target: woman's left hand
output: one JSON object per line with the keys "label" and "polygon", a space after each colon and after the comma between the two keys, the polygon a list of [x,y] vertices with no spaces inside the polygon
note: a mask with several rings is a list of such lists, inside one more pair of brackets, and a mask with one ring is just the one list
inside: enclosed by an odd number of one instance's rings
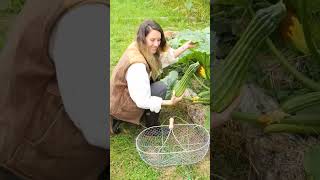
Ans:
{"label": "woman's left hand", "polygon": [[179,97],[175,96],[175,92],[173,89],[171,100],[172,105],[174,105],[181,101],[183,98],[185,92],[183,93],[184,94]]}
{"label": "woman's left hand", "polygon": [[179,56],[188,49],[196,47],[196,43],[194,43],[190,40],[188,41],[181,46],[179,48],[174,51],[174,58],[177,58]]}
{"label": "woman's left hand", "polygon": [[196,47],[196,43],[194,43],[190,40],[186,42],[183,46],[185,50],[188,49],[190,49]]}

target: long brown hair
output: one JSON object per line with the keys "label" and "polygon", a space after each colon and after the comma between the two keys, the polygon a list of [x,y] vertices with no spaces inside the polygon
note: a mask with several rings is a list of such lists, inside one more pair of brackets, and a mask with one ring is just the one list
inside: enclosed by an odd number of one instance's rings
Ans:
{"label": "long brown hair", "polygon": [[[145,20],[139,27],[136,40],[138,45],[139,50],[141,53],[145,58],[151,70],[151,76],[154,81],[155,81],[160,74],[161,72],[161,63],[159,58],[160,56],[160,52],[162,52],[166,50],[167,46],[165,37],[162,29],[160,25],[156,22],[152,20]],[[159,47],[156,53],[154,54],[150,54],[147,49],[146,44],[146,36],[152,31],[150,30],[155,30],[161,33],[161,39]]]}

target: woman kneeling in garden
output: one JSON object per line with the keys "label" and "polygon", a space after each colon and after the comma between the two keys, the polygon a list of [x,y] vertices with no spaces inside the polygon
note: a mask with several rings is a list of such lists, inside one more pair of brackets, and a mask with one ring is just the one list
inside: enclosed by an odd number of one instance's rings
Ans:
{"label": "woman kneeling in garden", "polygon": [[110,122],[112,122],[110,126],[111,133],[119,133],[119,125],[120,121],[124,121],[136,124],[140,124],[140,120],[144,114],[146,127],[148,127],[160,125],[159,118],[159,114],[160,110],[163,105],[174,105],[181,100],[183,96],[177,97],[173,94],[170,100],[164,100],[167,90],[167,85],[161,81],[158,80],[163,68],[176,62],[179,55],[188,49],[194,47],[190,40],[179,48],[174,50],[167,45],[163,30],[159,24],[151,20],[145,20],[140,26],[138,30],[136,40],[132,43],[129,46],[121,57],[112,74],[110,86]]}

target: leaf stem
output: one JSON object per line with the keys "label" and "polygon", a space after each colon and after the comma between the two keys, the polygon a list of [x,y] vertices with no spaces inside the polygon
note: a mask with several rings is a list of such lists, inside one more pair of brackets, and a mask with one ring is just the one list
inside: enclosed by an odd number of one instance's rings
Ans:
{"label": "leaf stem", "polygon": [[294,67],[290,65],[286,59],[281,53],[274,45],[272,41],[268,38],[267,38],[266,42],[269,47],[274,54],[280,62],[289,72],[293,74],[296,79],[297,79],[303,84],[309,88],[314,91],[320,91],[320,84],[307,77],[302,73],[296,70]]}
{"label": "leaf stem", "polygon": [[197,81],[200,85],[208,90],[210,90],[210,88],[203,83],[203,81],[202,83],[194,73],[193,75]]}

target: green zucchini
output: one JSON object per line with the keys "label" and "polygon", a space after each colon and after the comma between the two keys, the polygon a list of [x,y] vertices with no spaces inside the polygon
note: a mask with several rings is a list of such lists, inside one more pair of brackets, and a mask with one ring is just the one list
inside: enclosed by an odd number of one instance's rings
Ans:
{"label": "green zucchini", "polygon": [[280,2],[267,8],[262,9],[258,11],[243,33],[238,41],[226,58],[224,63],[220,65],[218,70],[214,70],[214,75],[213,98],[212,109],[216,112],[220,112],[224,110],[233,100],[239,94],[240,88],[244,82],[249,67],[253,59],[256,52],[264,40],[275,30],[278,25],[280,21],[284,16],[286,11],[285,5],[280,1]]}
{"label": "green zucchini", "polygon": [[247,113],[235,111],[231,113],[231,115],[232,119],[241,121],[248,122],[255,124],[263,125],[274,124],[279,124],[277,123],[284,124],[289,124],[311,126],[320,126],[320,115],[319,113],[305,114],[300,114],[289,116],[285,116],[282,118],[279,116],[280,117],[276,117],[271,115],[251,113]]}
{"label": "green zucchini", "polygon": [[291,114],[289,113],[294,113],[300,110],[307,108],[311,106],[320,104],[320,92],[313,92],[294,97],[286,101],[281,105],[281,109],[285,112]]}
{"label": "green zucchini", "polygon": [[209,105],[210,103],[210,99],[200,99],[192,101],[193,104],[200,104]]}
{"label": "green zucchini", "polygon": [[175,94],[176,97],[180,97],[184,92],[187,87],[187,85],[189,82],[195,71],[196,71],[200,64],[198,63],[200,62],[196,62],[196,63],[191,64],[188,68],[185,73],[182,77],[180,81],[176,84],[174,88]]}
{"label": "green zucchini", "polygon": [[303,125],[307,125],[320,126],[320,116],[319,112],[318,114],[312,113],[314,114],[299,114],[285,118],[282,120],[280,120],[280,123],[287,124]]}
{"label": "green zucchini", "polygon": [[247,113],[243,112],[233,111],[231,114],[231,119],[239,121],[247,122],[259,125],[263,125],[267,122],[263,121],[261,121],[261,118],[258,118],[262,116],[260,114],[252,113]]}
{"label": "green zucchini", "polygon": [[264,128],[264,132],[267,133],[278,133],[282,132],[287,133],[307,134],[308,135],[312,134],[316,134],[316,135],[320,134],[320,127],[318,126],[304,126],[300,125],[286,124],[271,124]]}
{"label": "green zucchini", "polygon": [[200,97],[206,97],[210,96],[210,91],[204,91],[202,92],[201,92],[197,95]]}

